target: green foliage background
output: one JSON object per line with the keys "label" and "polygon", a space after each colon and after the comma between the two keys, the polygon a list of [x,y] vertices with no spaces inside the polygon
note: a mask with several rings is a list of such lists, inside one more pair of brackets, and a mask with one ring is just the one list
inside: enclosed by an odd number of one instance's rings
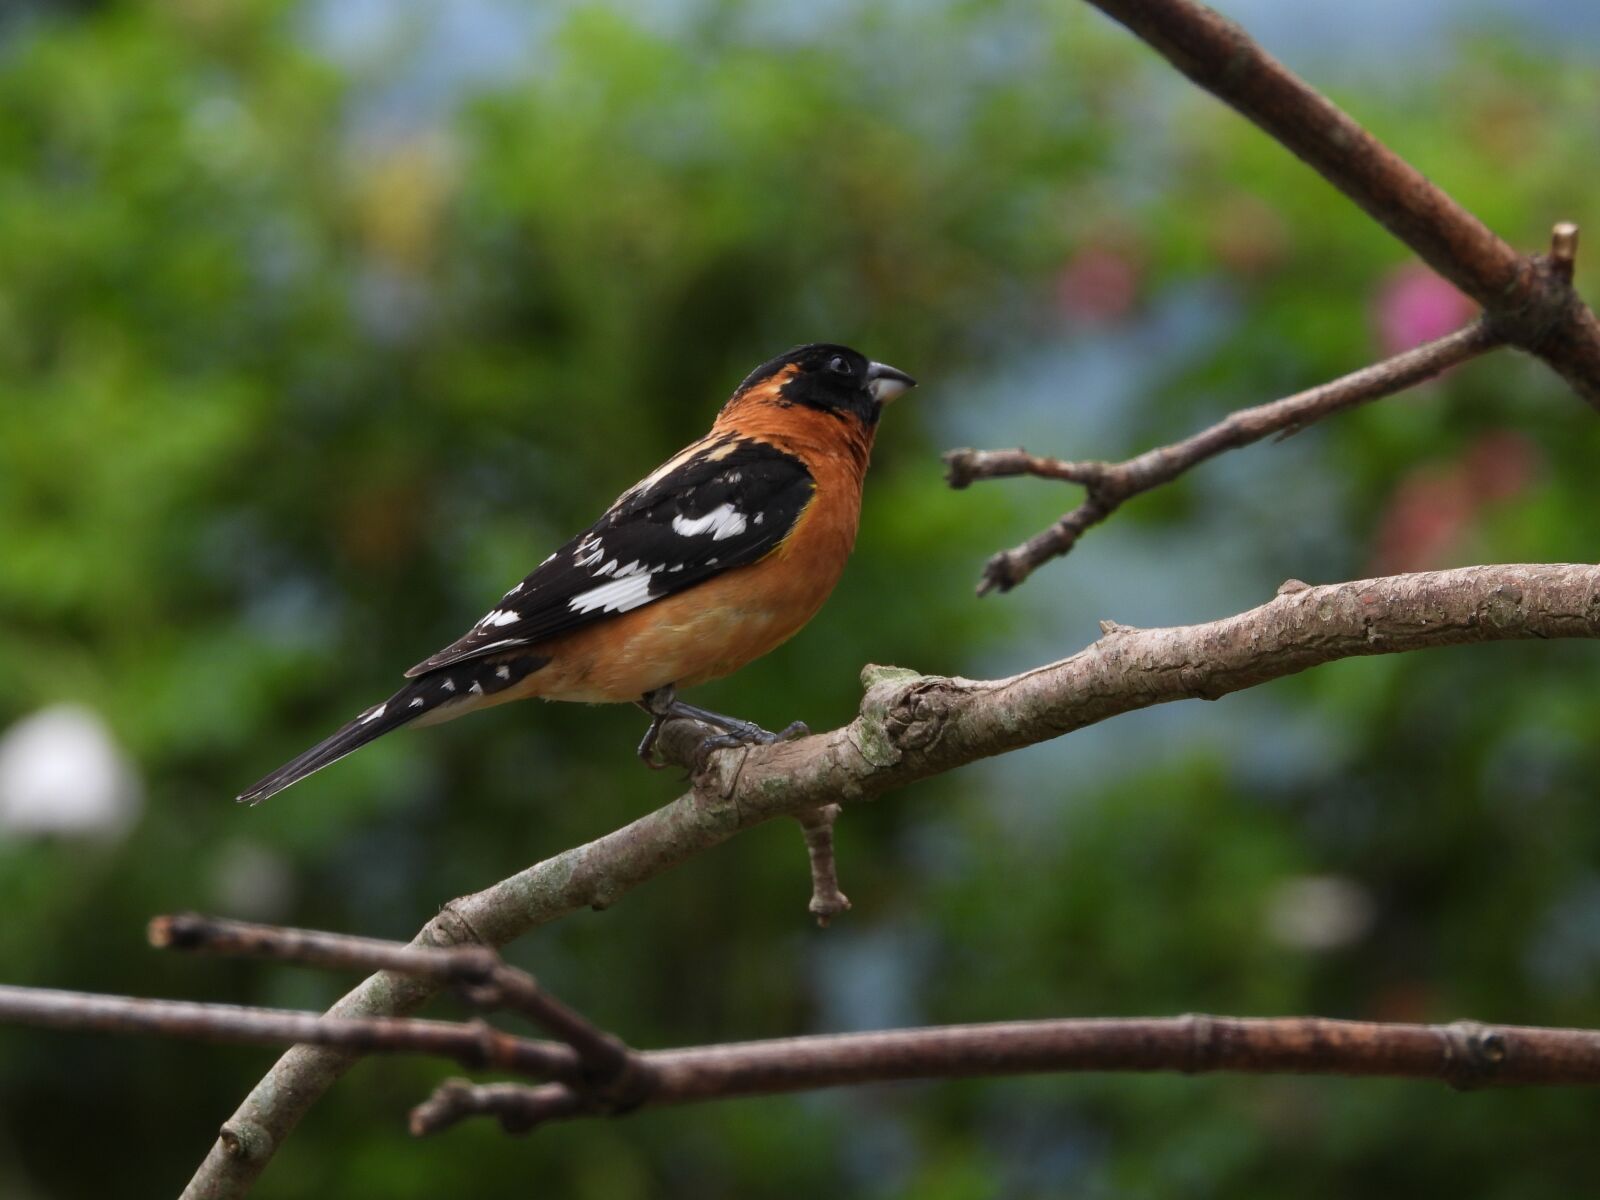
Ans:
{"label": "green foliage background", "polygon": [[[1403,565],[1594,558],[1600,423],[1539,366],[1502,354],[1422,390],[1218,464],[1132,506],[1013,596],[977,602],[970,591],[985,554],[1030,534],[1074,499],[1038,481],[947,491],[936,454],[951,444],[1017,445],[1080,457],[1123,456],[1380,354],[1376,304],[1408,254],[1269,140],[1185,85],[1126,36],[1071,6],[853,4],[812,22],[752,3],[681,6],[675,24],[589,4],[542,10],[525,61],[419,107],[400,88],[417,42],[328,54],[307,4],[183,2],[25,7],[0,22],[0,727],[64,699],[95,709],[139,769],[147,804],[133,832],[116,841],[0,835],[0,975],[5,982],[320,1008],[348,982],[280,967],[160,958],[141,944],[148,915],[187,907],[402,938],[448,901],[665,802],[680,785],[635,763],[636,712],[521,705],[385,741],[253,811],[228,797],[375,698],[642,472],[700,430],[745,369],[798,340],[845,340],[925,381],[885,424],[856,559],[836,598],[795,642],[700,698],[771,725],[848,720],[865,661],[984,676],[1065,655],[1095,637],[1095,620],[1185,624],[1260,603],[1285,576],[1331,581],[1372,570],[1386,529],[1405,517],[1444,528]],[[1527,644],[1348,662],[1219,703],[1149,712],[897,794],[842,824],[842,870],[856,910],[826,933],[806,926],[804,853],[793,828],[762,828],[596,913],[537,932],[510,952],[560,994],[642,1047],[948,1020],[1213,1011],[1600,1025],[1600,707],[1595,646]],[[1085,1078],[893,1087],[650,1113],[508,1139],[483,1126],[413,1143],[403,1114],[449,1067],[369,1061],[313,1112],[262,1181],[259,1195],[862,1196],[1574,1196],[1592,1186],[1595,1097],[1584,1091],[1454,1094],[1434,1085],[1273,1079]],[[21,1197],[175,1194],[270,1052],[9,1031],[0,1033],[0,1193]],[[1600,70],[1504,36],[1452,43],[1424,68],[1380,63],[1336,97],[1513,242],[1536,248],[1559,217],[1600,229],[1594,126]],[[1297,880],[1327,876],[1363,899],[1371,918],[1326,950],[1272,933]],[[1070,290],[1090,253],[1131,287],[1127,304],[1091,312]]]}

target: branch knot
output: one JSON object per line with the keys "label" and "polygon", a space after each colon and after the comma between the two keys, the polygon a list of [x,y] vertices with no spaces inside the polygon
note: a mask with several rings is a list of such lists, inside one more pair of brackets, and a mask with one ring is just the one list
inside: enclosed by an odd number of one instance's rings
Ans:
{"label": "branch knot", "polygon": [[226,1123],[220,1128],[218,1136],[223,1152],[229,1159],[240,1162],[263,1162],[270,1158],[274,1151],[273,1138],[264,1128],[255,1122],[236,1118]]}
{"label": "branch knot", "polygon": [[1214,1070],[1219,1057],[1218,1023],[1212,1015],[1201,1013],[1191,1013],[1184,1016],[1189,1028],[1188,1054],[1181,1070],[1186,1074],[1204,1073]]}
{"label": "branch knot", "polygon": [[1447,1083],[1457,1090],[1470,1090],[1493,1082],[1508,1060],[1509,1050],[1505,1036],[1494,1027],[1470,1020],[1461,1020],[1444,1027]]}
{"label": "branch knot", "polygon": [[951,680],[941,677],[923,677],[902,692],[892,709],[885,715],[885,729],[892,741],[902,750],[925,751],[938,743],[950,714],[946,698],[955,688]]}

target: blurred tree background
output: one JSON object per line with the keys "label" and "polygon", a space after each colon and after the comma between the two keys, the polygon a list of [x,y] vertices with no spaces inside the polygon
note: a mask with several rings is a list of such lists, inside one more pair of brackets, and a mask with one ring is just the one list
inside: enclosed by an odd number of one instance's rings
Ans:
{"label": "blurred tree background", "polygon": [[[1285,152],[1079,5],[864,0],[815,6],[688,0],[649,6],[366,0],[7,3],[0,10],[0,902],[0,974],[6,982],[321,1008],[352,982],[280,966],[174,959],[143,948],[145,918],[181,907],[404,939],[445,901],[626,822],[680,790],[633,759],[638,712],[521,705],[386,740],[253,811],[232,794],[376,698],[642,472],[701,429],[745,369],[798,341],[844,340],[924,380],[885,422],[856,559],[835,599],[794,643],[699,698],[771,725],[848,720],[866,661],[985,676],[1064,656],[1096,636],[1095,623],[1187,624],[1261,603],[1278,583],[1489,561],[1593,559],[1600,534],[1593,476],[1600,422],[1539,365],[1504,354],[1276,445],[1237,453],[1132,506],[1010,597],[972,598],[983,557],[1043,526],[1076,497],[1037,480],[947,491],[936,454],[963,443],[1118,458],[1455,326],[1467,304]],[[807,926],[805,855],[794,827],[764,827],[623,899],[525,938],[509,957],[640,1047],[942,1021],[1194,1011],[1600,1025],[1600,647],[1516,644],[1341,663],[1216,704],[1155,709],[897,794],[841,824],[842,871],[856,910],[824,933]],[[1449,1093],[1436,1085],[1242,1078],[1075,1078],[870,1088],[553,1127],[518,1141],[482,1125],[413,1143],[403,1116],[448,1067],[375,1059],[318,1106],[260,1183],[259,1196],[880,1197],[1469,1195],[1566,1198],[1592,1187],[1593,1092]],[[1222,5],[1516,245],[1540,247],[1557,218],[1600,232],[1600,21],[1585,0],[1336,5],[1339,16],[1244,0]],[[18,1199],[175,1193],[272,1052],[0,1030],[0,1193]]]}

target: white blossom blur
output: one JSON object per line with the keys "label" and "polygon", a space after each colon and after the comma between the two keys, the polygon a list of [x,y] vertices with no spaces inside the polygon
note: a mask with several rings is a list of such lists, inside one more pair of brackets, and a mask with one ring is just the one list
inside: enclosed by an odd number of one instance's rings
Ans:
{"label": "white blossom blur", "polygon": [[99,715],[85,706],[64,703],[41,709],[16,722],[0,736],[0,833],[23,837],[60,836],[116,840],[126,834],[136,822],[143,806],[143,789],[134,768]]}
{"label": "white blossom blur", "polygon": [[1360,883],[1347,877],[1328,875],[1309,875],[1288,879],[1275,888],[1268,899],[1266,917],[1267,931],[1281,945],[1308,951],[1330,951],[1352,944],[1368,933],[1375,915],[1375,904],[1368,890]]}

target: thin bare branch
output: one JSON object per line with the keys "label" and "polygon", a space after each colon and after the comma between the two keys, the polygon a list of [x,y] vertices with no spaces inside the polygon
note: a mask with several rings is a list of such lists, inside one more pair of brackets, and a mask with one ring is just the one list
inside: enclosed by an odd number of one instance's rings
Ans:
{"label": "thin bare branch", "polygon": [[521,1014],[573,1049],[579,1060],[582,1073],[591,1084],[613,1084],[628,1068],[626,1046],[542,989],[532,975],[507,965],[493,949],[481,945],[438,949],[363,937],[257,924],[185,913],[154,917],[148,925],[148,940],[155,947],[239,957],[266,958],[315,966],[364,971],[391,971],[437,984],[457,987],[469,1001],[483,1009],[503,1009]]}
{"label": "thin bare branch", "polygon": [[516,1084],[474,1084],[471,1080],[451,1079],[440,1085],[430,1097],[412,1110],[408,1124],[412,1136],[421,1137],[441,1132],[471,1116],[494,1116],[507,1133],[523,1133],[550,1121],[585,1115],[581,1098],[569,1089],[558,1087],[532,1087]]}
{"label": "thin bare branch", "polygon": [[479,1022],[469,1024],[402,1018],[335,1018],[294,1011],[138,998],[0,985],[0,1023],[26,1024],[64,1030],[172,1036],[212,1042],[269,1045],[301,1044],[334,1048],[348,1052],[406,1052],[450,1058],[469,1067],[500,1069],[533,1076],[580,1082],[579,1057],[567,1046],[518,1038]]}
{"label": "thin bare branch", "polygon": [[[555,1082],[534,1087],[449,1080],[410,1116],[414,1134],[435,1133],[470,1115],[494,1115],[513,1132],[567,1117],[615,1115],[642,1107],[784,1093],[889,1081],[1094,1071],[1246,1072],[1441,1079],[1458,1088],[1515,1084],[1566,1085],[1600,1083],[1600,1031],[1485,1025],[1467,1021],[1437,1026],[1371,1023],[1312,1018],[1234,1018],[1206,1016],[1025,1021],[787,1038],[649,1052],[635,1052],[607,1034],[626,1060],[633,1087],[625,1094],[593,1087],[572,1047],[511,1037],[480,1022],[456,1023],[391,1017],[339,1018],[290,1011],[0,986],[0,1023],[250,1044],[308,1043],[356,1050],[435,1056]],[[210,928],[212,947],[334,966],[348,965],[341,942],[359,959],[377,954],[436,983],[445,978],[438,960],[482,956],[423,951],[393,943],[192,918],[191,928]]]}
{"label": "thin bare branch", "polygon": [[[838,802],[847,807],[975,760],[1046,740],[1132,710],[1186,698],[1215,698],[1342,658],[1500,640],[1600,637],[1600,567],[1589,565],[1523,565],[1468,568],[1288,590],[1254,610],[1206,624],[1148,631],[1113,625],[1095,644],[1069,658],[1006,679],[974,681],[871,666],[862,672],[866,691],[858,718],[842,728],[788,743],[716,753],[694,791],[604,837],[554,856],[484,891],[453,901],[417,935],[413,945],[501,944],[576,909],[610,905],[633,888],[760,823]],[[288,1052],[247,1097],[185,1195],[210,1198],[242,1196],[294,1124],[357,1058],[353,1051],[303,1045]],[[411,1013],[440,985],[383,972],[370,978],[334,1006],[333,1016],[367,1016]],[[693,758],[695,738],[666,728],[662,751],[681,763]]]}
{"label": "thin bare branch", "polygon": [[1590,404],[1600,409],[1600,322],[1546,257],[1521,255],[1414,167],[1270,55],[1238,26],[1196,0],[1087,0],[1144,40],[1193,82],[1224,101],[1302,159],[1432,267],[1483,306],[1509,342],[1545,360]]}
{"label": "thin bare branch", "polygon": [[[1460,1089],[1491,1085],[1593,1085],[1600,1082],[1600,1031],[1484,1025],[1466,1020],[1447,1025],[1386,1024],[1313,1018],[1237,1018],[1191,1015],[1177,1018],[1048,1020],[809,1037],[644,1053],[657,1084],[641,1106],[680,1104],[888,1081],[1072,1072],[1224,1072],[1438,1079]],[[438,1132],[471,1115],[493,1115],[512,1133],[553,1120],[598,1114],[580,1094],[563,1085],[472,1084],[453,1079],[412,1112],[411,1129],[417,1135]]]}
{"label": "thin bare branch", "polygon": [[1086,530],[1111,515],[1127,499],[1167,483],[1204,461],[1275,434],[1291,434],[1327,416],[1400,392],[1504,343],[1500,334],[1490,322],[1480,319],[1449,335],[1317,387],[1261,405],[1234,411],[1221,421],[1180,442],[1148,451],[1124,462],[1072,462],[1030,455],[1021,450],[954,450],[945,455],[949,485],[959,489],[979,480],[1026,474],[1084,485],[1086,499],[1053,525],[1017,547],[995,554],[985,566],[977,594],[1011,590],[1045,562],[1068,553]]}

